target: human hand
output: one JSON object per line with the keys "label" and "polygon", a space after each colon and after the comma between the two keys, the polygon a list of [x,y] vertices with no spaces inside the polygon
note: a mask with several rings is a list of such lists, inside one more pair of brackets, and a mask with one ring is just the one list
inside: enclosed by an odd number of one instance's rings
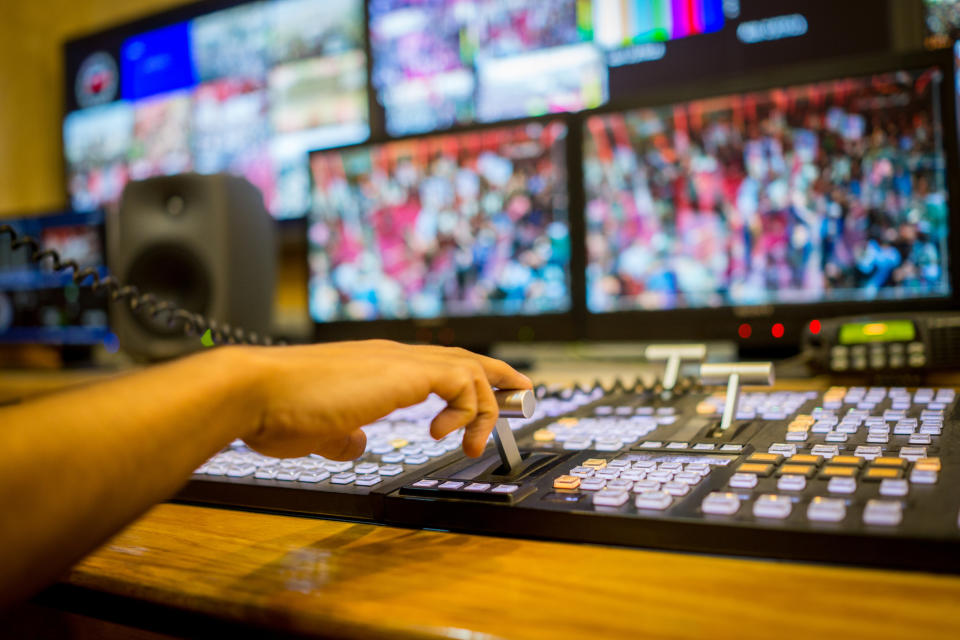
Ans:
{"label": "human hand", "polygon": [[250,447],[270,457],[298,457],[313,453],[340,460],[354,459],[363,453],[367,440],[361,428],[399,408],[423,402],[432,392],[447,400],[447,406],[432,420],[430,433],[438,439],[464,426],[463,451],[474,458],[482,453],[500,412],[491,387],[507,389],[531,389],[530,380],[501,361],[456,348],[408,345],[382,340],[289,347],[228,347],[237,359],[236,366],[252,373],[252,387],[260,412],[248,433],[241,436]]}

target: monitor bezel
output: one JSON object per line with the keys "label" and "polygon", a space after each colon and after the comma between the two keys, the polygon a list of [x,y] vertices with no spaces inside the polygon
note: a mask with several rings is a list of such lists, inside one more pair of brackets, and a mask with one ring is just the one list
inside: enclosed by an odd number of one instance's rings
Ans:
{"label": "monitor bezel", "polygon": [[[562,123],[566,128],[564,143],[564,169],[567,174],[567,213],[571,255],[569,271],[570,308],[564,312],[529,315],[495,315],[449,316],[430,318],[318,321],[309,316],[314,329],[313,338],[318,341],[356,340],[377,337],[405,342],[430,343],[484,349],[495,342],[532,342],[570,340],[580,337],[581,304],[577,301],[585,294],[582,243],[578,239],[583,237],[582,216],[570,205],[570,170],[580,150],[578,113],[558,113],[459,127],[423,134],[414,134],[392,138],[372,139],[366,142],[311,151],[309,155],[340,153],[346,151],[430,138],[467,135],[490,130],[510,129],[530,124]],[[310,243],[307,237],[306,265],[307,287],[310,279]],[[304,219],[305,230],[309,233],[312,211]],[[311,191],[315,188],[311,171]]]}
{"label": "monitor bezel", "polygon": [[[875,301],[816,302],[805,304],[780,303],[754,306],[656,310],[629,310],[595,313],[588,311],[586,296],[579,299],[584,319],[583,337],[589,340],[732,340],[744,350],[773,347],[796,348],[811,320],[843,315],[862,315],[919,310],[931,311],[956,309],[960,303],[960,183],[958,151],[957,93],[952,55],[947,51],[863,56],[801,65],[738,77],[729,77],[708,85],[699,84],[653,92],[641,100],[619,102],[582,114],[579,135],[584,136],[587,119],[595,116],[720,96],[894,71],[940,67],[944,74],[943,90],[940,96],[949,209],[948,269],[951,291],[947,297],[925,297]],[[582,181],[582,153],[576,166],[577,180],[571,179],[571,208],[577,211],[585,228],[585,185]],[[751,325],[751,336],[745,339],[737,333],[741,324]],[[771,329],[777,323],[784,325],[782,338],[773,337]],[[582,265],[586,265],[585,246]]]}

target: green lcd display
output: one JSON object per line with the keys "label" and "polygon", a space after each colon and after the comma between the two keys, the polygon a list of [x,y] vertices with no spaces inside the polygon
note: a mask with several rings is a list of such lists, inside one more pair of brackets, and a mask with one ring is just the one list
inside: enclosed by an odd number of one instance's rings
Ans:
{"label": "green lcd display", "polygon": [[878,342],[901,342],[912,341],[916,335],[914,323],[908,320],[892,320],[894,321],[854,323],[841,325],[839,333],[839,343],[845,345]]}

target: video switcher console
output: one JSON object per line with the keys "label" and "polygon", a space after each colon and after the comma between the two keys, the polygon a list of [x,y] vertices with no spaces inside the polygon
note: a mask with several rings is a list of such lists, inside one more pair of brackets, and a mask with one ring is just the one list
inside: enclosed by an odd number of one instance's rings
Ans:
{"label": "video switcher console", "polygon": [[[238,441],[199,468],[177,498],[183,501],[346,518],[412,527],[714,553],[902,567],[951,572],[960,571],[960,465],[955,390],[949,388],[833,387],[825,392],[767,390],[774,377],[770,363],[701,364],[696,378],[678,377],[680,359],[701,359],[705,353],[694,347],[659,347],[647,357],[667,360],[664,380],[654,387],[570,389],[550,393],[538,388],[536,407],[517,396],[501,405],[501,417],[496,440],[480,459],[466,458],[460,450],[460,431],[434,442],[429,435],[429,422],[444,404],[439,398],[397,412],[366,428],[368,450],[355,462],[338,462],[315,457],[281,460],[261,456]],[[515,436],[517,451],[509,455]]]}

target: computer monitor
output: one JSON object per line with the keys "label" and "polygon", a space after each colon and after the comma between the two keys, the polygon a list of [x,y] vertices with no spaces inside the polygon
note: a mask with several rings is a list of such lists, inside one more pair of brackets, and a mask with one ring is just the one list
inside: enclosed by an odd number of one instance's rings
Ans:
{"label": "computer monitor", "polygon": [[66,113],[63,123],[63,140],[69,196],[74,209],[89,210],[117,202],[127,180],[192,171],[203,173],[230,172],[243,176],[260,189],[269,210],[278,218],[304,216],[309,208],[308,150],[364,141],[370,136],[363,0],[273,0],[241,3],[202,2],[67,42],[66,47]]}
{"label": "computer monitor", "polygon": [[802,0],[530,0],[439,0],[428,2],[405,0],[371,0],[368,6],[375,121],[383,119],[386,133],[393,136],[433,131],[473,122],[488,122],[560,112],[579,111],[635,98],[654,87],[728,75],[770,66],[882,50],[890,45],[890,5],[888,0],[849,0],[819,3]]}
{"label": "computer monitor", "polygon": [[929,49],[949,48],[960,35],[960,0],[923,0],[924,14],[923,12],[925,34],[924,45]]}
{"label": "computer monitor", "polygon": [[752,345],[768,342],[796,343],[807,321],[842,313],[946,307],[956,302],[956,233],[951,234],[951,212],[956,191],[955,134],[953,75],[950,55],[925,56],[872,62],[826,75],[801,74],[767,89],[721,93],[700,90],[700,98],[652,102],[643,108],[592,115],[584,120],[583,194],[585,203],[587,332],[590,337],[726,338]]}
{"label": "computer monitor", "polygon": [[320,339],[381,336],[398,339],[476,346],[490,342],[573,337],[570,262],[571,237],[566,174],[566,121],[550,119],[311,153],[310,162],[314,185],[313,208],[308,220],[309,266],[309,308]]}
{"label": "computer monitor", "polygon": [[[73,285],[72,271],[54,272],[48,258],[40,266],[29,259],[28,248],[11,249],[8,235],[0,236],[0,343],[36,343],[58,345],[91,345],[111,342],[113,338],[108,326],[106,298],[91,291],[89,287]],[[11,225],[19,236],[27,235],[38,241],[43,249],[55,249],[63,260],[75,260],[83,268],[95,266],[102,277],[106,275],[104,253],[102,212],[81,213],[69,212],[13,219],[0,219],[1,223]]]}

